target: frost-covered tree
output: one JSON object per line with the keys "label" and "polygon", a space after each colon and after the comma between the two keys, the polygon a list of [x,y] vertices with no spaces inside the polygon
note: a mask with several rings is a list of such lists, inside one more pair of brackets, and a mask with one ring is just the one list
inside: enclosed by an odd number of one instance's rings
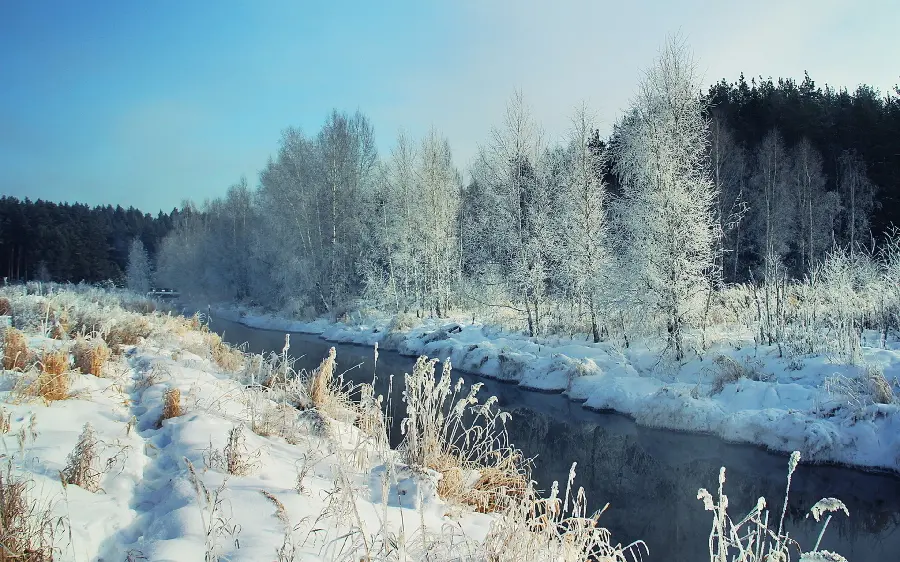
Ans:
{"label": "frost-covered tree", "polygon": [[791,162],[780,133],[773,128],[764,138],[756,151],[756,169],[751,181],[753,189],[753,225],[758,256],[763,259],[776,259],[780,261],[788,254],[795,231],[795,204],[790,187]]}
{"label": "frost-covered tree", "polygon": [[854,150],[844,150],[839,158],[839,189],[843,195],[845,210],[844,221],[844,240],[849,246],[852,251],[856,251],[857,245],[866,241],[869,233],[869,221],[871,213],[874,208],[876,186],[868,179],[866,163]]}
{"label": "frost-covered tree", "polygon": [[716,268],[715,249],[720,232],[715,213],[716,189],[709,177],[708,160],[708,124],[693,61],[683,44],[678,41],[670,41],[645,76],[628,114],[619,125],[614,147],[617,173],[623,187],[623,201],[619,229],[624,289],[635,305],[663,321],[668,332],[668,344],[679,361],[684,356],[683,337],[685,327],[702,309]]}
{"label": "frost-covered tree", "polygon": [[535,335],[539,331],[547,284],[547,257],[553,254],[556,234],[550,195],[551,186],[544,175],[543,160],[544,153],[541,132],[534,122],[521,94],[517,93],[508,105],[503,126],[492,131],[492,143],[481,149],[473,174],[475,181],[491,192],[491,197],[496,206],[491,209],[493,229],[483,243],[496,245],[497,268],[505,281],[514,304],[524,307],[523,312],[527,321],[529,335]]}
{"label": "frost-covered tree", "polygon": [[563,186],[563,222],[565,226],[561,234],[564,270],[573,294],[579,305],[586,305],[594,342],[600,341],[600,329],[598,325],[598,311],[602,298],[602,290],[609,285],[608,281],[610,260],[608,252],[607,233],[608,227],[605,208],[607,188],[603,177],[606,160],[605,148],[599,140],[595,126],[585,107],[580,107],[573,116],[569,139],[569,155]]}
{"label": "frost-covered tree", "polygon": [[460,177],[453,165],[449,143],[433,130],[415,151],[406,137],[401,135],[387,163],[380,167],[371,207],[374,217],[370,224],[375,250],[366,261],[365,272],[368,296],[399,310],[414,308],[420,313],[424,311],[443,315],[452,303],[459,273],[459,237]]}
{"label": "frost-covered tree", "polygon": [[126,283],[128,288],[133,291],[140,293],[147,293],[151,287],[152,272],[149,257],[140,239],[136,237],[132,242],[129,250],[128,261],[126,269]]}
{"label": "frost-covered tree", "polygon": [[[709,146],[711,177],[716,189],[716,212],[722,234],[717,252],[723,276],[727,268],[730,272],[729,277],[733,280],[737,278],[743,239],[745,218],[749,207],[747,199],[748,159],[746,149],[735,140],[733,132],[719,112],[713,111],[710,120],[710,142]],[[730,264],[726,269],[726,259]]]}
{"label": "frost-covered tree", "polygon": [[832,244],[837,218],[840,211],[839,198],[835,192],[825,192],[826,178],[823,172],[821,155],[805,137],[793,149],[793,164],[792,179],[796,209],[796,227],[798,234],[795,244],[798,255],[799,272],[807,272],[812,270],[814,265],[822,259]]}
{"label": "frost-covered tree", "polygon": [[419,157],[417,176],[420,200],[419,232],[416,238],[421,246],[419,253],[422,264],[422,291],[424,308],[436,311],[438,316],[445,314],[452,302],[451,293],[456,284],[459,263],[458,256],[457,222],[460,205],[460,177],[453,165],[449,142],[432,130],[423,142]]}

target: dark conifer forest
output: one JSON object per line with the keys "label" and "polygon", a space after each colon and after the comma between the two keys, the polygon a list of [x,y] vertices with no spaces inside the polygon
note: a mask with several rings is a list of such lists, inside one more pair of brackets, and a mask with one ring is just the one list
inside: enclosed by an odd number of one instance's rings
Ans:
{"label": "dark conifer forest", "polygon": [[169,231],[180,211],[174,210],[169,214],[161,212],[155,217],[135,209],[109,206],[92,208],[82,204],[56,203],[39,200],[33,201],[3,196],[0,200],[0,276],[7,277],[9,282],[32,280],[84,282],[97,282],[111,280],[117,283],[122,282],[128,259],[129,247],[133,239],[139,239],[152,257],[161,240]]}

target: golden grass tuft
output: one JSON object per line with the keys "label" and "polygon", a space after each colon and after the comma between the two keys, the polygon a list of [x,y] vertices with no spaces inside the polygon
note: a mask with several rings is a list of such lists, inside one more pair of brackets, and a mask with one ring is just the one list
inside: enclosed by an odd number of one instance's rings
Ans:
{"label": "golden grass tuft", "polygon": [[8,463],[5,470],[0,471],[0,546],[0,561],[49,562],[54,559],[54,534],[56,523],[49,508],[40,505],[36,499],[30,496],[32,482],[12,472],[12,463]]}
{"label": "golden grass tuft", "polygon": [[165,391],[163,399],[163,410],[158,425],[161,426],[164,420],[181,416],[183,412],[181,404],[181,394],[179,388],[171,387]]}
{"label": "golden grass tuft", "polygon": [[62,350],[44,352],[40,361],[40,373],[31,388],[32,393],[49,401],[66,400],[69,396],[70,383],[69,374],[69,360],[68,353]]}
{"label": "golden grass tuft", "polygon": [[334,374],[336,354],[336,349],[331,347],[327,356],[313,373],[309,383],[309,397],[314,407],[321,410],[327,408],[331,394],[330,384]]}
{"label": "golden grass tuft", "polygon": [[275,514],[278,520],[284,524],[289,524],[289,518],[285,506],[278,498],[271,493],[265,490],[260,490],[261,494],[275,506]]}
{"label": "golden grass tuft", "polygon": [[80,370],[82,374],[91,374],[98,377],[103,377],[104,365],[111,355],[106,343],[101,339],[91,339],[79,338],[75,343],[73,347],[73,353],[76,367]]}
{"label": "golden grass tuft", "polygon": [[[525,496],[528,485],[527,477],[518,467],[518,459],[512,458],[492,466],[481,466],[465,462],[454,455],[444,453],[439,456],[430,467],[443,475],[438,482],[437,493],[442,499],[451,502],[470,506],[480,513],[495,513],[505,508],[511,498],[521,499]],[[477,470],[478,477],[474,484],[467,481],[466,474]]]}
{"label": "golden grass tuft", "polygon": [[4,343],[3,368],[7,370],[24,370],[28,356],[28,349],[27,342],[24,335],[20,330],[13,328],[6,328],[4,331]]}
{"label": "golden grass tuft", "polygon": [[121,351],[122,346],[136,345],[149,336],[152,331],[152,327],[149,321],[146,317],[136,314],[130,314],[126,320],[114,324],[103,334],[103,338],[111,349]]}
{"label": "golden grass tuft", "polygon": [[244,356],[240,350],[236,349],[224,342],[218,334],[209,332],[205,336],[206,343],[209,348],[210,358],[222,369],[227,372],[236,372],[242,369],[244,365]]}
{"label": "golden grass tuft", "polygon": [[12,316],[12,307],[11,303],[9,299],[5,297],[0,297],[0,316]]}
{"label": "golden grass tuft", "polygon": [[61,322],[56,322],[53,326],[50,333],[50,337],[57,340],[62,340],[66,339],[68,335],[68,331]]}

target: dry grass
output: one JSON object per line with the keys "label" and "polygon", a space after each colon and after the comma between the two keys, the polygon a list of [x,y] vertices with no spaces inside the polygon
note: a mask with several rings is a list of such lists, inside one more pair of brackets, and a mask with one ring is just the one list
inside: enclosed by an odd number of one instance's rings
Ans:
{"label": "dry grass", "polygon": [[[524,498],[528,485],[528,479],[525,472],[519,468],[521,459],[513,457],[502,460],[493,466],[482,466],[464,461],[452,454],[443,454],[429,467],[443,475],[438,482],[437,492],[439,496],[450,503],[467,505],[481,513],[492,513],[500,511],[506,507],[511,499],[519,500]],[[477,475],[473,484],[468,475]]]}
{"label": "dry grass", "polygon": [[100,480],[103,472],[99,469],[99,442],[91,425],[86,423],[75,447],[68,457],[66,466],[61,473],[62,480],[67,484],[76,485],[90,492],[96,492],[100,490]]}
{"label": "dry grass", "polygon": [[275,506],[275,514],[279,521],[285,524],[289,524],[289,518],[285,506],[276,496],[265,490],[260,490],[261,494]]}
{"label": "dry grass", "polygon": [[172,387],[165,391],[163,399],[163,410],[158,424],[161,428],[163,420],[181,416],[183,412],[181,404],[181,394],[178,388]]}
{"label": "dry grass", "polygon": [[6,328],[4,331],[4,343],[3,368],[7,370],[17,370],[21,371],[25,368],[28,356],[28,351],[27,342],[24,335],[20,330],[13,328]]}
{"label": "dry grass", "polygon": [[723,391],[728,384],[734,383],[743,378],[754,380],[760,380],[763,376],[758,369],[759,365],[748,361],[744,363],[738,361],[731,357],[724,355],[719,355],[713,361],[714,369],[711,394],[717,394]]}
{"label": "dry grass", "polygon": [[871,366],[866,368],[865,376],[868,381],[872,394],[873,401],[878,404],[890,404],[894,402],[894,395],[892,387],[885,377],[881,369]]}
{"label": "dry grass", "polygon": [[237,425],[229,431],[228,442],[221,451],[210,446],[204,453],[204,462],[207,468],[225,471],[229,474],[239,476],[248,476],[257,466],[256,460],[260,457],[259,451],[253,452],[249,451],[243,431],[243,426]]}
{"label": "dry grass", "polygon": [[12,307],[11,303],[9,299],[5,297],[0,297],[0,316],[12,316]]}
{"label": "dry grass", "polygon": [[103,339],[93,339],[79,338],[75,343],[73,347],[73,354],[75,362],[75,367],[79,369],[82,374],[91,374],[98,377],[103,377],[104,365],[111,355],[109,348]]}
{"label": "dry grass", "polygon": [[62,350],[44,352],[40,362],[40,373],[31,388],[31,393],[41,397],[48,401],[64,400],[68,398],[70,385],[69,372],[69,362],[68,353]]}
{"label": "dry grass", "polygon": [[327,356],[313,373],[310,379],[308,389],[309,398],[314,407],[320,410],[324,410],[328,408],[330,400],[329,399],[333,393],[330,387],[334,374],[336,354],[336,349],[331,347]]}
{"label": "dry grass", "polygon": [[573,465],[563,499],[559,498],[559,488],[555,482],[549,498],[540,498],[530,482],[520,496],[511,498],[502,506],[481,546],[485,560],[492,562],[517,562],[521,560],[552,560],[556,562],[582,562],[588,560],[595,560],[607,562],[624,562],[628,560],[641,560],[648,549],[640,540],[627,546],[613,545],[609,531],[599,526],[599,518],[605,509],[591,513],[587,511],[586,498],[582,488],[574,489],[573,482],[575,474]]}
{"label": "dry grass", "polygon": [[255,463],[252,460],[246,445],[245,438],[242,426],[235,426],[229,433],[229,438],[228,443],[223,450],[227,472],[232,475],[243,476],[250,474],[255,467]]}
{"label": "dry grass", "polygon": [[125,321],[117,322],[104,331],[103,338],[111,349],[117,352],[121,352],[123,346],[136,345],[149,336],[152,332],[152,326],[147,317],[136,314],[130,314]]}
{"label": "dry grass", "polygon": [[38,504],[37,500],[30,496],[31,482],[13,473],[11,463],[7,463],[6,470],[0,471],[0,561],[43,562],[53,561],[56,551],[54,544],[54,535],[62,520],[54,520],[50,508]]}
{"label": "dry grass", "polygon": [[65,340],[68,336],[68,331],[61,323],[57,322],[53,326],[50,333],[50,337],[57,340]]}
{"label": "dry grass", "polygon": [[209,346],[210,356],[215,363],[226,372],[236,372],[242,369],[244,362],[244,357],[243,353],[224,342],[218,334],[212,333],[208,333],[206,336],[207,345]]}
{"label": "dry grass", "polygon": [[11,412],[9,412],[4,408],[0,408],[0,435],[9,433],[11,426]]}

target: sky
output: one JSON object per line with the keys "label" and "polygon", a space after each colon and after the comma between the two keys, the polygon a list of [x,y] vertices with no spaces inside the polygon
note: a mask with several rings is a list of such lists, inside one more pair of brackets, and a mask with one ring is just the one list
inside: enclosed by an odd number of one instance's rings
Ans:
{"label": "sky", "polygon": [[478,150],[502,119],[506,102],[519,89],[550,143],[566,135],[574,109],[585,103],[605,135],[628,104],[643,74],[669,36],[679,34],[693,51],[704,85],[744,75],[802,78],[805,70],[819,84],[850,88],[865,82],[886,92],[900,81],[900,45],[894,37],[900,27],[900,3],[895,0],[830,1],[757,0],[741,2],[682,0],[649,2],[488,0],[347,2],[255,1],[49,1],[0,0],[0,194],[33,199],[133,206],[149,212],[170,210],[188,198],[198,202],[221,195],[244,174],[254,187],[260,170],[277,150],[282,130],[291,125],[314,135],[332,110],[364,112],[373,124],[380,153],[388,154],[399,131],[420,138],[433,128],[449,138],[457,166],[465,173]]}

